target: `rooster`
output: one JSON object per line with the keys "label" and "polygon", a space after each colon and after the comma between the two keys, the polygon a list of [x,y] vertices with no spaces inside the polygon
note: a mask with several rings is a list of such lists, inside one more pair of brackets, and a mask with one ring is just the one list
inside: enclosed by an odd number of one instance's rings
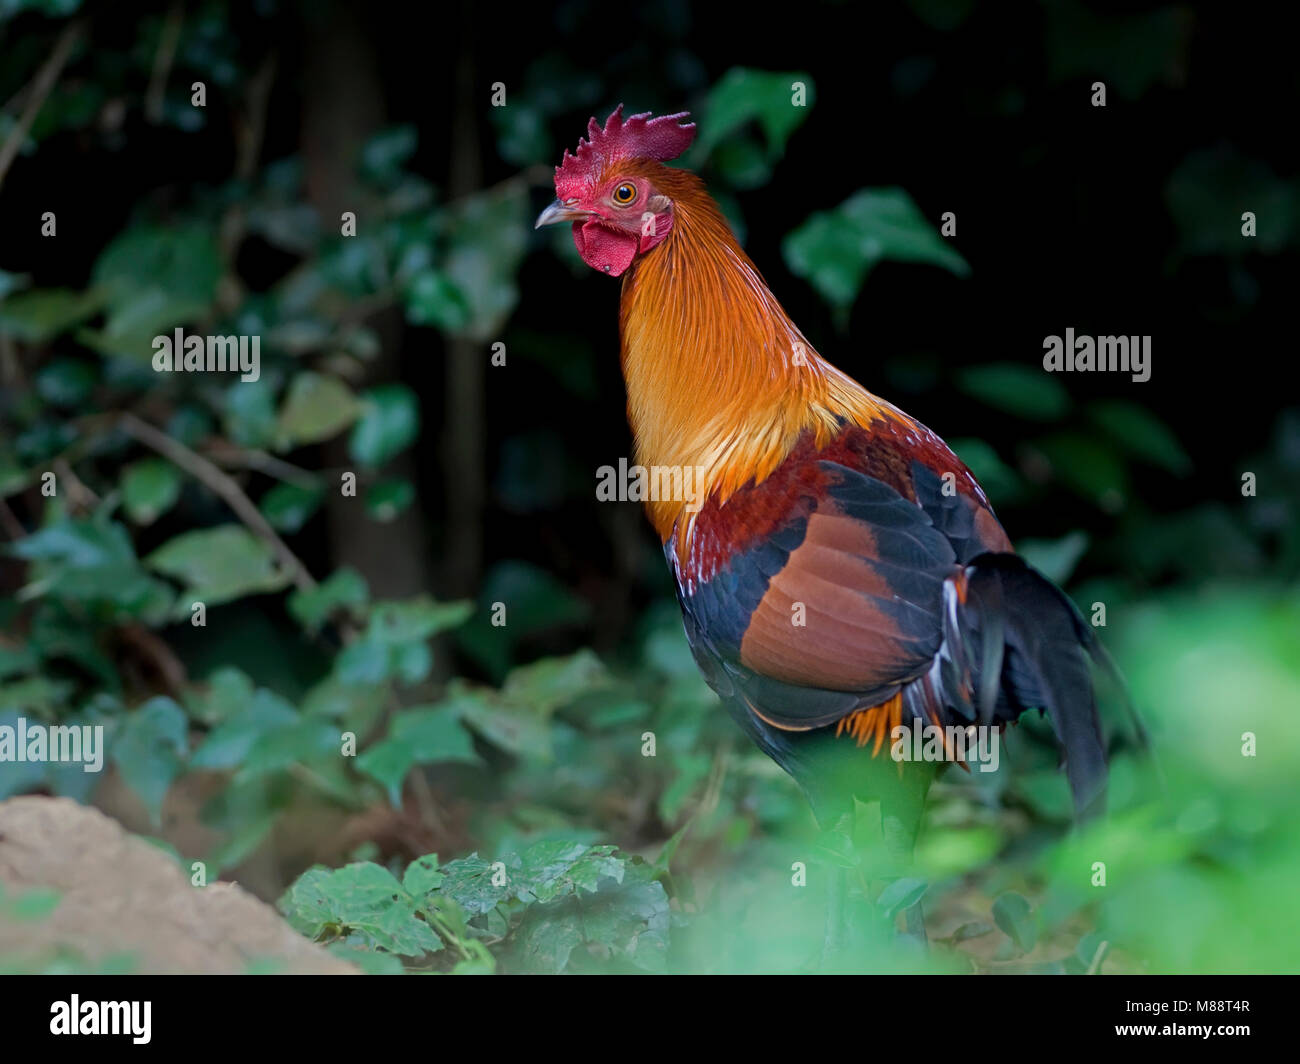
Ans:
{"label": "rooster", "polygon": [[[799,783],[823,827],[838,824],[856,799],[879,801],[886,844],[894,855],[910,854],[935,765],[882,756],[900,725],[1000,728],[1031,708],[1047,713],[1058,740],[1076,811],[1086,818],[1102,808],[1107,769],[1089,659],[1100,652],[1091,630],[1065,595],[1018,557],[976,479],[937,435],[824,360],[782,308],[695,173],[663,165],[686,151],[696,133],[686,114],[624,116],[621,104],[602,126],[593,117],[586,137],[555,171],[556,200],[537,218],[536,227],[570,222],[578,254],[594,270],[622,279],[620,311],[621,359],[638,465],[678,470],[694,492],[660,492],[646,506],[672,572],[690,646],[703,675],[745,733]],[[919,908],[906,914],[909,932],[919,921]]]}

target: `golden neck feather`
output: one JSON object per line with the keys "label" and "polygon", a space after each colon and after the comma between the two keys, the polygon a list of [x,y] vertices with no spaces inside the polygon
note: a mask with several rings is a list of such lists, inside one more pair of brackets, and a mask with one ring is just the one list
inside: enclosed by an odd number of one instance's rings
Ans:
{"label": "golden neck feather", "polygon": [[[664,241],[636,261],[624,277],[620,310],[621,354],[638,465],[699,471],[697,502],[716,494],[719,504],[749,481],[762,481],[783,461],[805,429],[814,431],[819,446],[835,435],[841,417],[865,426],[891,408],[821,358],[782,309],[697,177],[687,171],[655,167],[652,176],[659,191],[673,198],[673,227]],[[689,504],[677,498],[647,502],[651,522],[665,542]],[[692,521],[678,525],[679,549],[684,547]]]}

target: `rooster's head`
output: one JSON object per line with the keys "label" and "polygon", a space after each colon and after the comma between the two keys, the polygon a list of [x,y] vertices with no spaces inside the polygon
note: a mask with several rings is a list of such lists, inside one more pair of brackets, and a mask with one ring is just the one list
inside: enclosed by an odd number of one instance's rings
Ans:
{"label": "rooster's head", "polygon": [[571,221],[576,248],[587,265],[615,277],[624,273],[638,254],[643,254],[664,240],[672,228],[673,200],[656,187],[656,177],[666,170],[661,164],[678,156],[692,143],[696,128],[693,123],[684,123],[687,112],[652,118],[648,112],[623,119],[621,103],[601,127],[594,117],[590,120],[587,139],[580,141],[575,153],[566,155],[554,174],[557,198],[538,218],[534,228]]}

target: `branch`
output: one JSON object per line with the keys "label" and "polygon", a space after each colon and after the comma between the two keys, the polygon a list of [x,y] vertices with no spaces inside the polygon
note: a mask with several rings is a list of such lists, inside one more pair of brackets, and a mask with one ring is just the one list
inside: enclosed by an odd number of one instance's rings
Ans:
{"label": "branch", "polygon": [[68,24],[57,39],[53,51],[38,71],[32,83],[32,87],[21,115],[0,149],[0,186],[17,155],[33,123],[45,101],[57,82],[84,27],[84,22],[78,20]]}
{"label": "branch", "polygon": [[149,121],[156,124],[163,121],[166,86],[173,64],[182,28],[184,11],[182,4],[176,2],[165,17],[160,35],[158,49],[155,55],[150,81],[145,99],[145,114]]}
{"label": "branch", "polygon": [[309,490],[315,490],[321,486],[321,475],[303,469],[261,450],[236,447],[223,440],[219,440],[205,448],[205,455],[215,463],[228,468],[247,469],[262,473],[284,482]]}
{"label": "branch", "polygon": [[254,504],[233,479],[210,461],[131,413],[122,413],[117,422],[119,428],[137,441],[163,455],[202,483],[227,503],[248,528],[268,543],[281,563],[292,573],[295,585],[302,590],[310,590],[318,585],[305,566],[278,535]]}

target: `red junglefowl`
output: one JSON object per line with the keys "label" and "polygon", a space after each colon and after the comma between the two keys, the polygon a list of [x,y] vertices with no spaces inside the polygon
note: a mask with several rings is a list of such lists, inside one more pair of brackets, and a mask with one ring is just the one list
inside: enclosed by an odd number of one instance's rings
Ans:
{"label": "red junglefowl", "polygon": [[586,140],[555,170],[556,201],[537,218],[537,226],[570,222],[579,256],[594,269],[621,279],[621,356],[638,465],[683,471],[681,484],[698,475],[698,492],[647,503],[674,577],[688,640],[704,676],[746,733],[799,782],[824,827],[853,809],[853,798],[880,801],[886,843],[894,854],[910,853],[935,764],[895,761],[880,754],[898,725],[1001,727],[1032,707],[1046,712],[1058,737],[1076,809],[1082,816],[1100,811],[1107,771],[1088,655],[1098,650],[1092,632],[1062,592],[1018,558],[973,474],[935,434],[825,361],[785,313],[695,174],[663,165],[686,150],[696,133],[685,115],[623,117],[621,104],[601,127],[593,117]]}

